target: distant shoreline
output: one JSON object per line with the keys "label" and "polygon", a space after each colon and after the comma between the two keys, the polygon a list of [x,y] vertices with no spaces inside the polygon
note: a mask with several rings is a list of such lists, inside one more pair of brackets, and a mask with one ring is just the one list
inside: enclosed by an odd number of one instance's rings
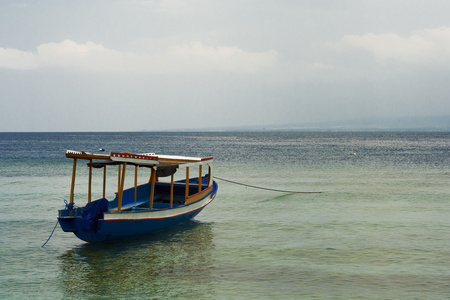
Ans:
{"label": "distant shoreline", "polygon": [[123,133],[450,133],[450,129],[398,129],[394,128],[392,129],[326,129],[263,129],[259,130],[235,129],[202,129],[196,130],[192,129],[168,130],[156,130],[152,131],[148,130],[126,131],[3,131],[5,132],[0,131],[0,134],[65,134],[63,133],[72,134],[95,134],[102,133],[106,134]]}
{"label": "distant shoreline", "polygon": [[322,122],[314,122],[283,124],[255,125],[221,126],[216,126],[205,128],[170,128],[154,130],[150,130],[143,128],[136,130],[127,130],[119,131],[115,130],[107,131],[100,130],[96,131],[70,131],[65,130],[57,131],[47,131],[43,130],[35,131],[0,131],[3,133],[9,132],[14,133],[30,133],[34,132],[47,133],[61,132],[74,133],[95,133],[102,132],[106,133],[123,132],[154,132],[158,133],[171,132],[450,132],[450,116],[429,116],[427,117],[410,117],[388,118],[362,118],[350,120]]}

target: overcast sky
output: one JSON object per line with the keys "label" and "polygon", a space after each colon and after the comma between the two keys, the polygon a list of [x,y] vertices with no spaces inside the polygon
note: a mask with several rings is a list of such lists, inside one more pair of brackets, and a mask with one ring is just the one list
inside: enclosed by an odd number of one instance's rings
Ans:
{"label": "overcast sky", "polygon": [[450,115],[450,1],[446,0],[227,0],[141,0],[73,1],[1,0],[0,8],[0,131],[130,131],[284,124],[346,120],[358,118]]}

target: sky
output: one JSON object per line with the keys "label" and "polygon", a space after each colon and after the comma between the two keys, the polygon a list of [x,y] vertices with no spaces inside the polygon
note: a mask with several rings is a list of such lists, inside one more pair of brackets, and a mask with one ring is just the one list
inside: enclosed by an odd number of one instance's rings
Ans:
{"label": "sky", "polygon": [[0,132],[69,131],[148,131],[216,128],[242,126],[269,126],[279,124],[297,124],[371,118],[429,117],[450,115],[450,0],[214,0],[80,0],[1,0],[0,5]]}

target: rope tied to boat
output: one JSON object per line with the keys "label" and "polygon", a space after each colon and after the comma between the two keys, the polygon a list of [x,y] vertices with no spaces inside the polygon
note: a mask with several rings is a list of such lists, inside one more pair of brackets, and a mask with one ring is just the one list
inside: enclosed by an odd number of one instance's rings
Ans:
{"label": "rope tied to boat", "polygon": [[59,220],[57,220],[57,221],[54,228],[46,242],[40,247],[44,247],[48,242],[52,236],[59,222]]}
{"label": "rope tied to boat", "polygon": [[247,184],[229,180],[228,179],[224,179],[216,176],[213,177],[216,179],[230,183],[244,186],[257,189],[272,191],[277,192],[289,193],[308,194],[315,194],[324,193],[322,192],[308,192],[298,191],[282,190],[270,188],[261,187]]}
{"label": "rope tied to boat", "polygon": [[64,198],[65,208],[66,209],[70,210],[68,211],[73,210],[74,206],[74,204],[72,203],[70,203],[65,199]]}

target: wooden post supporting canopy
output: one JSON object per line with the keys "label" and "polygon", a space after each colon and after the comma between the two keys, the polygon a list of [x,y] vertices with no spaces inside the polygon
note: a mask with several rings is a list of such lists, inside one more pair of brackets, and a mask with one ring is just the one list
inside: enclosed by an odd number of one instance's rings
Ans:
{"label": "wooden post supporting canopy", "polygon": [[174,190],[173,192],[174,186],[174,174],[172,174],[171,177],[170,195],[170,205],[171,209],[173,205],[173,198]]}
{"label": "wooden post supporting canopy", "polygon": [[134,188],[135,188],[134,195],[134,200],[136,203],[137,199],[137,179],[138,171],[138,167],[136,164],[135,169],[135,175]]}
{"label": "wooden post supporting canopy", "polygon": [[105,198],[106,190],[106,165],[104,165],[103,168],[103,198]]}
{"label": "wooden post supporting canopy", "polygon": [[78,159],[74,158],[73,163],[72,180],[71,185],[70,200],[70,204],[73,204],[74,202],[74,192],[75,182],[76,172],[77,160]]}
{"label": "wooden post supporting canopy", "polygon": [[122,201],[124,185],[125,178],[126,168],[127,163],[125,162],[123,165],[122,175],[120,179],[121,179],[120,186],[118,192],[118,210],[120,213],[121,209]]}
{"label": "wooden post supporting canopy", "polygon": [[150,179],[151,183],[150,198],[150,204],[149,209],[152,210],[153,208],[154,193],[156,177],[156,171],[152,166],[151,170],[151,174]]}
{"label": "wooden post supporting canopy", "polygon": [[199,165],[199,170],[198,185],[198,191],[200,194],[202,186],[201,182],[202,174],[202,165]]}
{"label": "wooden post supporting canopy", "polygon": [[186,185],[185,192],[185,202],[187,201],[189,194],[189,167],[186,167],[186,182],[185,187]]}
{"label": "wooden post supporting canopy", "polygon": [[211,166],[208,166],[208,187],[210,186],[211,182],[212,173],[212,169]]}
{"label": "wooden post supporting canopy", "polygon": [[92,159],[90,159],[89,162],[89,175],[88,192],[88,203],[92,202],[91,201],[91,195],[92,179]]}

